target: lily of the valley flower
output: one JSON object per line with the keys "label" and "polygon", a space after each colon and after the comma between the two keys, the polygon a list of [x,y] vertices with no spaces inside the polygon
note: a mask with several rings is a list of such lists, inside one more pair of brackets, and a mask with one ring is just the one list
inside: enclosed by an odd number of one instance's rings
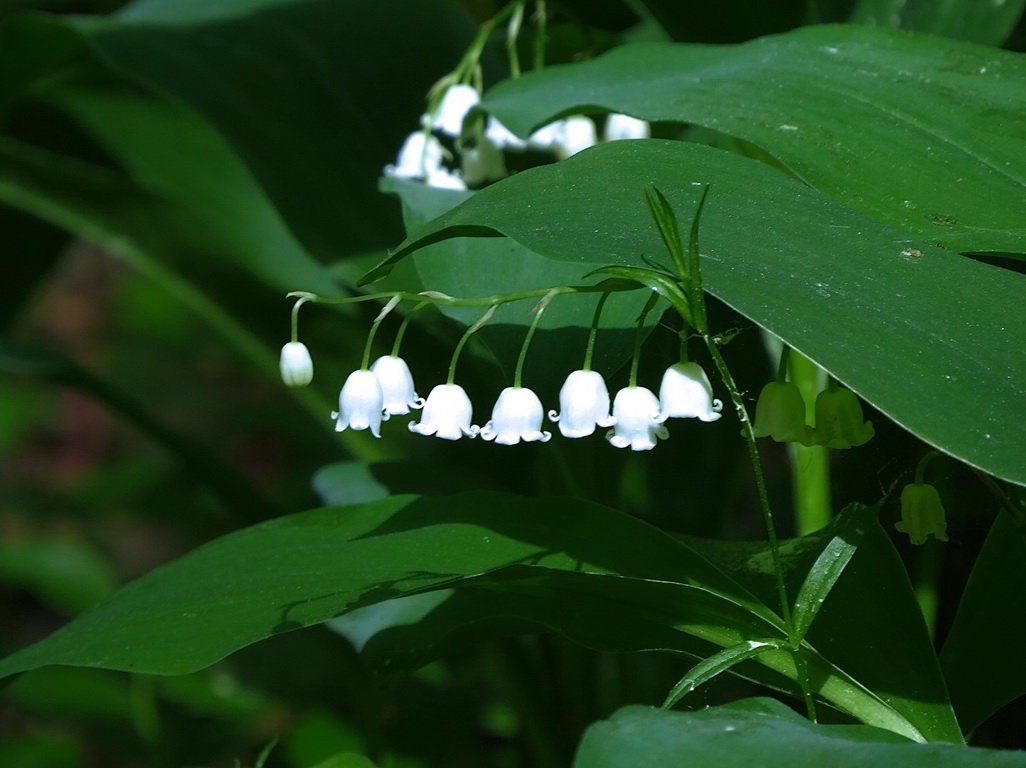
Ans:
{"label": "lily of the valley flower", "polygon": [[805,404],[799,389],[793,382],[781,381],[773,381],[765,385],[758,398],[753,428],[756,437],[769,437],[778,442],[797,442],[807,445],[811,445],[811,430],[805,423]]}
{"label": "lily of the valley flower", "polygon": [[661,414],[667,418],[697,418],[704,422],[711,422],[721,418],[722,400],[712,398],[712,389],[708,378],[701,366],[693,362],[680,362],[667,369],[663,376],[660,389]]}
{"label": "lily of the valley flower", "polygon": [[336,420],[335,431],[341,432],[348,428],[355,430],[370,429],[374,437],[380,437],[380,425],[383,418],[383,393],[377,378],[370,370],[357,370],[350,374],[340,391],[338,412],[332,412],[331,417]]}
{"label": "lily of the valley flower", "polygon": [[569,374],[559,393],[560,412],[549,411],[548,417],[552,422],[557,422],[562,436],[570,438],[577,438],[591,435],[597,427],[611,427],[615,422],[610,413],[610,398],[606,384],[601,374],[596,371],[576,370]]}
{"label": "lily of the valley flower", "polygon": [[655,447],[658,439],[666,439],[669,433],[663,423],[667,418],[661,414],[660,402],[648,388],[635,386],[621,389],[617,394],[613,403],[614,428],[607,433],[607,438],[612,445],[619,448],[629,447],[635,451],[650,450]]}
{"label": "lily of the valley flower", "polygon": [[466,84],[454,84],[447,89],[431,122],[434,129],[452,136],[459,136],[462,128],[463,121],[470,110],[480,102],[480,97],[476,89]]}
{"label": "lily of the valley flower", "polygon": [[396,178],[424,178],[441,169],[444,150],[440,142],[434,136],[426,135],[422,130],[409,134],[400,150],[396,164],[386,166],[385,171],[386,175]]}
{"label": "lily of the valley flower", "polygon": [[411,408],[419,409],[423,407],[424,401],[415,391],[411,372],[407,364],[403,359],[389,355],[378,358],[372,365],[370,369],[377,379],[383,394],[383,411],[390,415],[401,415],[408,414]]}
{"label": "lily of the valley flower", "polygon": [[595,123],[585,116],[574,116],[547,125],[534,132],[528,139],[528,147],[554,152],[558,158],[564,159],[577,153],[597,143]]}
{"label": "lily of the valley flower", "polygon": [[611,114],[607,116],[604,132],[604,141],[650,138],[650,127],[648,122],[623,114]]}
{"label": "lily of the valley flower", "polygon": [[551,436],[550,432],[541,430],[544,413],[542,405],[537,395],[530,388],[516,387],[507,387],[500,393],[492,412],[492,417],[480,430],[481,439],[507,445],[514,445],[522,440],[526,442],[536,441],[547,442]]}
{"label": "lily of the valley flower", "polygon": [[472,416],[472,404],[464,389],[456,384],[436,385],[429,394],[424,405],[420,423],[410,421],[409,430],[427,436],[436,436],[443,439],[456,440],[463,436],[475,437],[481,429],[477,426],[471,424]]}
{"label": "lily of the valley flower", "polygon": [[527,146],[527,142],[514,134],[502,123],[495,117],[489,116],[486,126],[485,136],[497,149],[522,150]]}
{"label": "lily of the valley flower", "polygon": [[845,449],[859,446],[869,441],[875,433],[872,423],[864,420],[862,408],[857,396],[849,389],[833,387],[819,393],[815,406],[815,427],[812,432],[815,443],[834,449]]}
{"label": "lily of the valley flower", "polygon": [[313,379],[313,364],[308,348],[301,342],[289,342],[282,347],[280,355],[280,372],[284,383],[289,387],[302,387],[308,385]]}
{"label": "lily of the valley flower", "polygon": [[894,525],[897,530],[909,535],[912,544],[919,545],[924,544],[929,535],[934,535],[939,541],[947,541],[945,512],[936,488],[930,484],[912,483],[904,488],[900,498],[902,519]]}

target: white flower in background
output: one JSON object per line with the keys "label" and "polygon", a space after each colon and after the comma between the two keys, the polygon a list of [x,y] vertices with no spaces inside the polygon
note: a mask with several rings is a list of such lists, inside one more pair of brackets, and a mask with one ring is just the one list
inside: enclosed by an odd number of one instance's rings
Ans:
{"label": "white flower in background", "polygon": [[462,436],[475,437],[481,429],[477,425],[471,425],[472,413],[472,404],[464,389],[459,384],[436,385],[429,394],[424,406],[420,423],[410,421],[409,430],[427,436],[434,435],[443,439],[456,440]]}
{"label": "white flower in background", "polygon": [[537,395],[530,388],[516,387],[507,387],[500,393],[492,412],[492,417],[480,431],[482,439],[506,445],[512,445],[524,441],[549,441],[551,432],[541,430],[544,413],[543,407]]}
{"label": "white flower in background", "polygon": [[609,114],[606,121],[604,132],[605,141],[612,141],[628,139],[641,139],[650,137],[650,127],[648,122],[623,114]]}
{"label": "white flower in background", "polygon": [[609,427],[615,423],[610,414],[610,398],[607,387],[601,374],[595,371],[578,370],[570,373],[560,391],[560,413],[551,410],[548,415],[550,420],[558,423],[560,431],[564,437],[577,438],[592,435],[597,427]]}
{"label": "white flower in background", "polygon": [[528,140],[528,146],[537,149],[551,151],[561,159],[571,156],[597,143],[597,135],[594,122],[583,116],[574,116],[544,126],[533,133]]}
{"label": "white flower in background", "polygon": [[282,380],[289,387],[302,387],[308,385],[313,379],[313,364],[308,348],[302,342],[291,342],[284,345],[281,350],[279,363]]}
{"label": "white flower in background", "polygon": [[414,385],[411,372],[406,362],[402,358],[391,356],[382,356],[373,363],[370,369],[377,379],[383,394],[383,411],[390,415],[401,415],[408,414],[411,408],[420,409],[424,404],[424,400],[418,396],[414,389]]}
{"label": "white flower in background", "polygon": [[383,393],[377,378],[370,370],[357,370],[350,374],[340,391],[339,400],[339,411],[332,413],[332,418],[336,420],[335,431],[341,432],[348,428],[355,430],[370,429],[374,437],[380,437],[380,425],[383,418]]}
{"label": "white flower in background", "polygon": [[435,113],[431,119],[432,128],[452,136],[459,136],[461,131],[463,122],[468,112],[480,102],[480,97],[476,89],[466,84],[458,84],[448,87]]}
{"label": "white flower in background", "polygon": [[514,134],[503,124],[495,117],[489,116],[487,123],[485,134],[487,139],[496,147],[501,150],[506,149],[520,151],[527,147],[527,142]]}
{"label": "white flower in background", "polygon": [[629,447],[635,451],[651,450],[656,444],[658,439],[667,439],[668,431],[662,424],[667,418],[661,414],[659,401],[649,389],[635,386],[621,389],[614,399],[613,408],[614,428],[607,433],[607,438],[614,447],[623,448]]}
{"label": "white flower in background", "polygon": [[390,177],[401,178],[422,179],[442,169],[444,150],[440,142],[434,137],[426,134],[422,131],[409,134],[400,150],[396,165],[385,166],[385,174]]}
{"label": "white flower in background", "polygon": [[667,418],[685,418],[696,417],[704,422],[711,422],[721,418],[722,400],[712,398],[712,389],[708,378],[701,366],[693,362],[680,362],[667,369],[663,376],[660,388],[660,399],[662,415]]}
{"label": "white flower in background", "polygon": [[467,190],[467,185],[458,173],[450,171],[444,168],[440,168],[431,172],[427,175],[426,182],[428,186],[441,189],[460,190]]}
{"label": "white flower in background", "polygon": [[460,146],[463,178],[468,185],[475,186],[505,178],[508,174],[502,151],[493,144],[486,136],[482,135],[478,137],[473,146]]}

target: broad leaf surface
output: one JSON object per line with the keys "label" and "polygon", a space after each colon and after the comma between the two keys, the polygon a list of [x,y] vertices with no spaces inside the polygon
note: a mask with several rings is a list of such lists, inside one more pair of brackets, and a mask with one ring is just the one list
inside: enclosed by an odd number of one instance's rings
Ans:
{"label": "broad leaf surface", "polygon": [[[241,647],[274,634],[329,620],[348,611],[403,596],[466,587],[491,598],[489,609],[469,618],[479,625],[488,615],[553,629],[585,643],[614,650],[663,649],[704,656],[750,637],[781,637],[780,622],[764,604],[688,546],[639,521],[603,507],[569,499],[521,499],[489,492],[437,498],[396,497],[356,507],[320,509],[272,521],[221,538],[138,580],[51,637],[0,662],[0,674],[10,674],[49,664],[99,667],[176,675],[206,666]],[[885,691],[879,695],[811,649],[805,650],[820,696],[861,719],[916,738],[952,738],[942,722],[921,706],[911,707]],[[399,625],[437,618],[439,624],[427,633],[449,632],[469,617],[465,611],[447,619],[445,600],[385,620]],[[786,689],[795,672],[789,652],[770,651],[758,659],[769,669],[746,675]],[[622,612],[627,624],[609,620]],[[423,652],[422,640],[407,647]],[[511,613],[488,613],[503,607]]]}
{"label": "broad leaf surface", "polygon": [[1022,608],[1026,585],[1026,537],[1022,528],[1003,512],[996,521],[975,563],[952,626],[941,653],[941,660],[954,707],[964,730],[973,730],[998,709],[1026,692],[1026,617]]}
{"label": "broad leaf surface", "polygon": [[521,136],[558,115],[580,111],[626,113],[645,119],[695,123],[758,145],[811,185],[880,221],[952,250],[1026,253],[1026,229],[1021,212],[1026,195],[1026,56],[986,47],[908,33],[864,27],[825,26],[804,28],[737,46],[654,44],[624,46],[590,62],[549,68],[497,86],[489,92],[484,105]]}
{"label": "broad leaf surface", "polygon": [[584,735],[574,762],[574,768],[673,768],[687,766],[716,766],[720,768],[823,768],[853,768],[870,765],[901,766],[905,768],[1009,768],[1026,766],[1026,757],[1022,753],[936,744],[912,744],[887,731],[860,725],[816,725],[776,701],[768,699],[748,699],[695,712],[671,712],[638,706],[623,707],[609,719],[592,725]]}
{"label": "broad leaf surface", "polygon": [[[423,246],[451,237],[505,235],[540,254],[587,268],[612,264],[646,266],[643,257],[666,258],[642,193],[649,183],[661,188],[684,222],[696,205],[698,184],[712,184],[700,231],[705,288],[810,358],[907,429],[938,448],[998,476],[1026,484],[1026,433],[1018,426],[1026,412],[1026,358],[1021,353],[1021,330],[1026,327],[1026,277],[967,259],[902,234],[834,202],[761,163],[691,143],[647,140],[617,142],[593,148],[561,163],[524,172],[484,190],[414,234],[390,257],[393,262]],[[984,408],[965,408],[980,397],[982,383],[987,394]],[[387,271],[387,263],[370,276]]]}

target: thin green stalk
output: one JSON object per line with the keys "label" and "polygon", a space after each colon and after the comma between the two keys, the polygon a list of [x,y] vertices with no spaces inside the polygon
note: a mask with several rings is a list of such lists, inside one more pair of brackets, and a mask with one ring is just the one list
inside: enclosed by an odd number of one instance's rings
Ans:
{"label": "thin green stalk", "polygon": [[470,337],[485,324],[491,318],[498,306],[494,305],[487,309],[480,319],[468,328],[460,339],[453,353],[450,363],[446,383],[451,386],[455,381],[455,374],[458,360],[463,349]]}
{"label": "thin green stalk", "polygon": [[[793,442],[788,445],[791,462],[795,525],[797,534],[804,535],[820,530],[828,524],[832,518],[831,505],[831,490],[828,449],[820,445],[806,446]],[[806,405],[806,423],[813,424],[816,397],[826,384],[826,374],[819,366],[801,354],[793,351],[789,354],[791,380],[799,389]]]}
{"label": "thin green stalk", "polygon": [[540,320],[553,294],[549,294],[538,303],[534,310],[534,316],[530,325],[527,331],[519,353],[515,369],[513,384],[513,388],[520,388],[522,381],[522,372],[528,349],[535,333]]}
{"label": "thin green stalk", "polygon": [[399,302],[402,299],[397,295],[390,300],[381,311],[372,323],[365,345],[361,365],[361,370],[366,371],[369,367],[373,342],[381,323],[385,318]]}
{"label": "thin green stalk", "polygon": [[649,297],[642,311],[638,317],[633,349],[631,366],[628,386],[632,388],[637,386],[637,380],[640,358],[640,354],[644,336],[644,325],[646,317],[653,307],[658,299],[658,294],[653,292]]}
{"label": "thin green stalk", "polygon": [[591,371],[591,366],[596,338],[601,315],[606,301],[610,294],[606,292],[601,294],[596,306],[588,336],[582,370],[587,371]]}
{"label": "thin green stalk", "polygon": [[295,303],[292,309],[291,316],[291,342],[298,342],[298,315],[300,307],[309,299],[305,297],[300,297]]}
{"label": "thin green stalk", "polygon": [[536,30],[534,40],[534,68],[538,70],[543,69],[545,65],[545,53],[547,33],[547,9],[545,0],[537,0],[536,5],[535,17],[536,21]]}
{"label": "thin green stalk", "polygon": [[935,539],[931,539],[922,546],[917,548],[913,577],[913,589],[927,628],[931,641],[935,634],[939,601],[939,586],[943,563],[943,549],[940,543]]}
{"label": "thin green stalk", "polygon": [[391,354],[392,357],[399,357],[400,350],[402,342],[408,327],[414,316],[431,303],[428,302],[422,302],[414,307],[406,316],[402,322],[398,331],[392,347]]}
{"label": "thin green stalk", "polygon": [[924,455],[918,463],[915,473],[915,483],[921,485],[925,483],[925,472],[927,467],[933,460],[941,455],[939,451],[931,450]]}
{"label": "thin green stalk", "polygon": [[516,79],[521,75],[521,71],[518,48],[517,45],[519,34],[522,24],[526,0],[517,0],[507,30],[506,44],[505,44],[511,77]]}

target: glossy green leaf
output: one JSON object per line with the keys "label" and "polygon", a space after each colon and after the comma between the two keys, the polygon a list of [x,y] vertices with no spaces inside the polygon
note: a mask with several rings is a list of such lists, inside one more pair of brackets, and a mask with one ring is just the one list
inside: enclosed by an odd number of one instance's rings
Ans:
{"label": "glossy green leaf", "polygon": [[831,537],[813,564],[801,586],[793,607],[792,615],[796,638],[804,638],[827,597],[855,553],[867,530],[875,521],[878,508],[856,508],[831,527]]}
{"label": "glossy green leaf", "polygon": [[[281,518],[226,536],[122,589],[117,595],[46,640],[0,662],[0,675],[48,664],[72,664],[172,674],[200,669],[240,647],[273,634],[321,622],[352,608],[404,594],[448,586],[464,578],[519,563],[692,584],[726,596],[709,598],[757,615],[768,633],[777,620],[770,611],[695,553],[652,527],[595,504],[535,498],[529,505],[515,497],[479,492],[455,497],[395,497],[357,507],[323,509]],[[221,584],[216,601],[211,599],[210,583]]]}
{"label": "glossy green leaf", "polygon": [[[541,625],[595,647],[619,650],[666,649],[703,657],[750,638],[783,637],[780,619],[734,580],[684,544],[639,521],[603,507],[569,499],[523,499],[491,492],[445,497],[395,497],[356,507],[323,509],[281,518],[226,536],[138,580],[46,640],[0,661],[0,676],[54,663],[170,674],[198,669],[245,645],[275,634],[326,621],[349,611],[406,595],[468,589],[486,598],[469,614],[445,615],[451,599],[434,600],[348,626],[372,643],[379,633],[428,619],[428,635],[442,637],[469,620],[477,625],[490,616],[518,619],[520,628]],[[820,697],[859,718],[919,740],[953,738],[940,717],[921,704],[913,707],[887,689],[875,691],[815,650],[803,650]],[[790,653],[770,649],[758,658],[767,669],[743,674],[787,690],[796,673]],[[407,646],[407,652],[424,653],[423,638]],[[623,614],[627,622],[611,622],[609,617]],[[211,583],[219,585],[212,600]]]}
{"label": "glossy green leaf", "polygon": [[691,122],[754,143],[775,157],[798,177],[836,199],[916,237],[957,250],[1026,253],[1026,230],[1021,213],[1026,186],[1026,57],[977,45],[869,27],[812,26],[730,47],[663,44],[624,46],[590,62],[550,68],[502,83],[489,92],[484,105],[521,136],[557,115],[578,111],[623,112],[645,119]]}
{"label": "glossy green leaf", "polygon": [[975,563],[941,654],[941,661],[954,707],[964,730],[971,731],[1004,705],[1026,693],[1026,616],[1021,609],[1023,596],[1026,592],[1026,537],[1022,527],[1003,512],[997,519]]}
{"label": "glossy green leaf", "polygon": [[933,0],[859,0],[851,15],[851,22],[883,27],[892,27],[923,32],[955,39],[1000,46],[1007,38],[1022,15],[1026,0],[1003,0],[992,2],[981,2],[977,0],[947,0],[940,2]]}
{"label": "glossy green leaf", "polygon": [[901,766],[905,768],[1009,768],[1026,766],[1026,757],[1020,752],[991,750],[938,744],[912,744],[889,732],[865,726],[813,724],[774,699],[749,699],[693,712],[671,712],[638,706],[624,707],[607,720],[592,725],[585,734],[574,761],[574,768],[665,768],[691,765],[724,768],[820,768],[824,767],[853,768],[870,765]]}
{"label": "glossy green leaf", "polygon": [[[590,149],[561,163],[524,172],[484,190],[418,232],[395,251],[392,262],[421,247],[455,236],[505,235],[542,255],[586,267],[613,264],[644,266],[643,256],[661,253],[662,245],[644,200],[644,187],[656,183],[683,218],[695,209],[699,184],[712,184],[702,220],[703,277],[705,288],[804,354],[900,424],[935,447],[1000,477],[1026,485],[1026,433],[1018,426],[1026,410],[1026,359],[1020,353],[1019,329],[1026,327],[1026,276],[966,259],[906,236],[838,204],[761,163],[702,146],[677,142],[647,140],[616,142]],[[977,399],[983,382],[988,396],[985,409],[966,409],[964,405]]]}

